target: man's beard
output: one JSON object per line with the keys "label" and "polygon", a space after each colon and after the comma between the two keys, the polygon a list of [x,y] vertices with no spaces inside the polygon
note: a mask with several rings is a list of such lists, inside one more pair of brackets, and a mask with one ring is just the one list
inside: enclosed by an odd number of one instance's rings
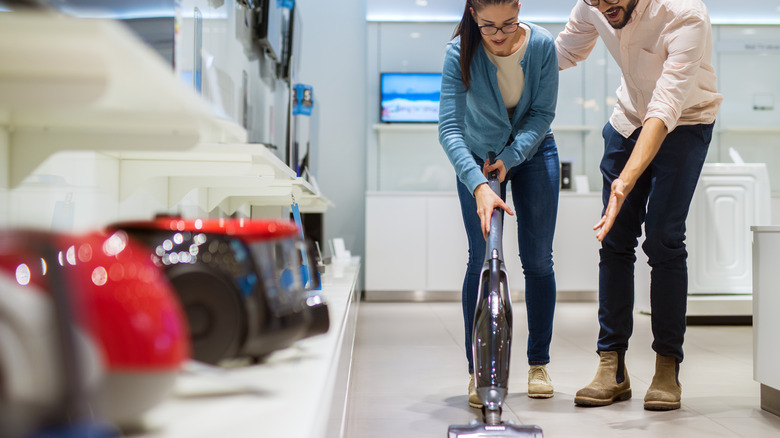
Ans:
{"label": "man's beard", "polygon": [[613,28],[617,29],[621,29],[625,27],[634,11],[638,0],[632,0],[625,8],[621,7],[619,8],[624,10],[624,14],[623,18],[619,23],[614,24],[608,21]]}

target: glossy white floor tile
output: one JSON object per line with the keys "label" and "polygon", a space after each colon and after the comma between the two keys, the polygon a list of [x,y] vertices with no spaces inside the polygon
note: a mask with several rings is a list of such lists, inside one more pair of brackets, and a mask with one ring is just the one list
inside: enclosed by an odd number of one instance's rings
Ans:
{"label": "glossy white floor tile", "polygon": [[[688,326],[685,346],[686,358],[682,365],[683,408],[669,412],[644,411],[642,400],[653,375],[654,357],[649,315],[637,314],[627,360],[633,393],[631,400],[600,408],[578,408],[573,405],[574,392],[591,381],[596,369],[597,304],[564,302],[557,305],[549,369],[556,391],[554,398],[545,401],[527,398],[527,369],[525,358],[526,314],[523,302],[515,303],[513,359],[510,389],[503,418],[517,423],[541,425],[546,437],[780,437],[780,418],[760,409],[759,384],[752,380],[752,328],[748,326]],[[347,424],[347,438],[446,437],[448,424],[467,424],[479,411],[468,408],[466,392],[468,380],[460,303],[398,303],[364,302],[360,305]]]}

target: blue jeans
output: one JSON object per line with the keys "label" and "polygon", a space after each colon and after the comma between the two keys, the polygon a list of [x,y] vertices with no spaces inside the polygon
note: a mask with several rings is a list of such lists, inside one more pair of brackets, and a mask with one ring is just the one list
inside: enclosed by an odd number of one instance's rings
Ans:
{"label": "blue jeans", "polygon": [[[685,244],[685,224],[693,194],[705,160],[713,130],[712,123],[678,127],[668,134],[659,151],[627,197],[616,219],[615,224],[602,242],[599,269],[599,313],[600,332],[597,346],[599,351],[626,351],[633,328],[635,247],[645,225],[645,241],[642,246],[651,268],[651,325],[654,338],[652,348],[658,355],[673,357],[680,363],[683,359],[683,341],[686,328],[687,286],[687,252]],[[605,149],[600,168],[603,176],[603,205],[607,205],[612,182],[621,172],[634,148],[641,129],[637,129],[629,138],[624,138],[608,122],[603,130]]]}
{"label": "blue jeans", "polygon": [[[528,363],[532,365],[549,364],[549,347],[551,342],[556,292],[552,255],[552,246],[558,207],[560,172],[557,148],[554,139],[550,136],[544,140],[533,157],[508,171],[506,179],[501,185],[501,197],[506,200],[507,182],[511,181],[511,185],[515,214],[517,218],[519,255],[522,263],[525,280],[525,295],[529,330],[527,348]],[[462,288],[462,301],[465,331],[465,341],[469,374],[473,373],[472,340],[472,329],[478,295],[479,278],[485,256],[486,242],[482,234],[475,198],[465,185],[458,180],[458,193],[469,246],[467,270]],[[475,157],[481,167],[485,158]]]}

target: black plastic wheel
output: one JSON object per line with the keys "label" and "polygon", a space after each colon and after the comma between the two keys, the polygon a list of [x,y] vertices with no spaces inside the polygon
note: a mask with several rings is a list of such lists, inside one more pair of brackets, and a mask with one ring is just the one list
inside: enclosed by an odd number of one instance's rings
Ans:
{"label": "black plastic wheel", "polygon": [[187,317],[192,345],[192,357],[197,360],[215,365],[222,360],[236,357],[246,337],[246,309],[238,290],[229,280],[215,271],[203,266],[195,265],[179,265],[170,268],[167,274],[179,297]]}

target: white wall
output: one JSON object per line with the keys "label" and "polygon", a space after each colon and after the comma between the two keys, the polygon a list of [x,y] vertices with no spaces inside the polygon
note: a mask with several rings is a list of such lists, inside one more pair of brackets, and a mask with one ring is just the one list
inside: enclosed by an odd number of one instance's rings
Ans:
{"label": "white wall", "polygon": [[324,214],[324,238],[344,237],[348,249],[355,255],[364,254],[365,168],[366,164],[365,143],[367,124],[366,111],[366,28],[364,0],[343,0],[337,3],[319,0],[298,0],[301,9],[303,26],[302,43],[302,57],[299,74],[301,83],[312,85],[315,99],[319,108],[318,158],[315,173],[322,191],[335,205]]}

